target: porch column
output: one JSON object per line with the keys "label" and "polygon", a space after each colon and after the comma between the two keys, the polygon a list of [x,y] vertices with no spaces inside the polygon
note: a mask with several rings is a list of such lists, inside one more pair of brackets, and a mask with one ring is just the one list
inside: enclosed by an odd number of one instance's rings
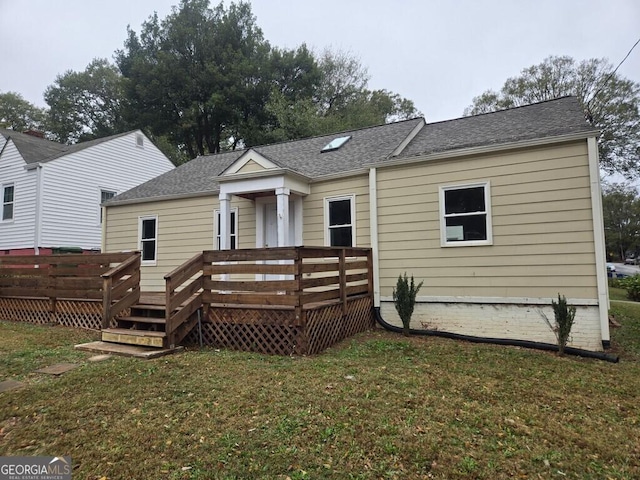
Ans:
{"label": "porch column", "polygon": [[225,250],[230,248],[230,232],[231,228],[230,213],[230,201],[231,195],[229,194],[219,193],[220,211],[220,229],[219,233],[220,237],[220,250]]}
{"label": "porch column", "polygon": [[296,246],[303,246],[303,198],[300,196],[293,196],[294,208],[294,227],[295,231],[294,244]]}
{"label": "porch column", "polygon": [[289,231],[289,203],[290,189],[283,187],[277,187],[275,191],[277,199],[277,226],[278,246],[290,246]]}

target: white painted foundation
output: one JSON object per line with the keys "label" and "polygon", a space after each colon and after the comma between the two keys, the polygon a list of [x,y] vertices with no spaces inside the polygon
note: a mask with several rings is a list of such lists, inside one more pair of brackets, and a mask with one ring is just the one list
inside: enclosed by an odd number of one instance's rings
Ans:
{"label": "white painted foundation", "polygon": [[[499,303],[422,302],[416,303],[410,328],[436,330],[451,333],[480,337],[520,340],[556,344],[556,337],[542,317],[540,312],[544,313],[552,324],[554,324],[554,314],[551,305]],[[576,306],[576,315],[569,346],[594,351],[603,351],[600,327],[600,311],[597,305]],[[381,301],[381,317],[391,325],[402,326],[393,303],[388,301]]]}

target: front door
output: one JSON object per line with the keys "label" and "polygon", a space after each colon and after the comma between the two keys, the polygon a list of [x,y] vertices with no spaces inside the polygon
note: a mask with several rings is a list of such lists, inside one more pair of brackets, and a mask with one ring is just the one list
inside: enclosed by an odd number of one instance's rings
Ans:
{"label": "front door", "polygon": [[278,247],[277,222],[277,207],[276,203],[268,203],[264,205],[264,243],[263,247],[267,248],[272,247]]}

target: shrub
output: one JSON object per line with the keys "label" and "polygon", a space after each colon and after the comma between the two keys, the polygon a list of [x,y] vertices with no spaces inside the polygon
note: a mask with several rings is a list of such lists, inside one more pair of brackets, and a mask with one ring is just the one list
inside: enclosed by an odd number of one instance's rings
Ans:
{"label": "shrub", "polygon": [[633,275],[635,276],[626,277],[619,281],[620,285],[626,290],[627,294],[627,298],[633,301],[640,301],[640,275]]}
{"label": "shrub", "polygon": [[417,294],[424,282],[420,282],[416,287],[413,275],[409,281],[405,271],[404,276],[399,275],[396,287],[393,291],[393,299],[396,310],[402,321],[403,327],[403,333],[405,336],[409,336],[410,322],[413,313]]}
{"label": "shrub", "polygon": [[544,319],[556,336],[558,347],[558,352],[560,356],[564,355],[566,345],[570,337],[571,330],[574,323],[576,308],[568,305],[565,297],[558,294],[558,302],[552,301],[552,307],[554,312],[555,322],[555,326],[552,326],[546,315],[544,312],[540,312]]}
{"label": "shrub", "polygon": [[608,278],[608,284],[610,288],[624,288],[623,284],[624,280],[623,279],[613,278],[609,277],[611,278]]}

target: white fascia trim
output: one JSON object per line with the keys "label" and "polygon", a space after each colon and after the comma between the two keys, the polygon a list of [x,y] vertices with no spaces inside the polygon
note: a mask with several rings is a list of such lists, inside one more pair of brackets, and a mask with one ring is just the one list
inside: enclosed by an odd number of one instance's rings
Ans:
{"label": "white fascia trim", "polygon": [[149,197],[133,199],[109,201],[105,206],[107,208],[115,206],[120,206],[136,204],[150,203],[175,200],[180,199],[194,198],[211,196],[218,200],[219,189],[193,193],[187,193],[170,195]]}
{"label": "white fascia trim", "polygon": [[268,177],[278,177],[283,176],[305,182],[311,182],[310,178],[303,175],[290,169],[278,167],[270,170],[255,171],[251,172],[229,174],[224,176],[215,177],[215,179],[218,183],[223,184],[231,183],[236,181],[250,179],[258,179]]}
{"label": "white fascia trim", "polygon": [[251,175],[250,177],[244,176],[241,178],[235,178],[232,182],[228,176],[223,183],[220,183],[220,194],[227,194],[234,195],[268,191],[274,191],[278,188],[286,188],[295,193],[303,196],[310,194],[310,186],[307,180],[303,179],[296,175],[290,175],[287,173],[274,176],[271,171],[269,176],[261,175],[257,176]]}
{"label": "white fascia trim", "polygon": [[380,279],[379,256],[378,229],[377,189],[377,172],[375,168],[371,168],[369,171],[369,189],[370,233],[370,243],[372,252],[374,295],[374,307],[380,307]]}
{"label": "white fascia trim", "polygon": [[269,160],[259,153],[252,149],[250,149],[243,154],[230,166],[222,172],[221,176],[223,176],[237,173],[241,169],[249,162],[253,160],[256,163],[265,169],[276,169],[281,168]]}
{"label": "white fascia trim", "polygon": [[608,313],[610,307],[608,291],[608,283],[606,275],[606,254],[601,189],[600,183],[599,160],[597,141],[595,137],[587,138],[590,179],[590,187],[595,248],[595,253],[597,285],[599,303],[602,307],[600,310],[600,318],[602,341],[610,341]]}
{"label": "white fascia trim", "polygon": [[388,157],[388,158],[392,158],[398,156],[406,147],[417,134],[426,124],[425,118],[421,118],[421,122],[419,122],[403,141],[398,145]]}
{"label": "white fascia trim", "polygon": [[390,167],[401,166],[407,164],[420,163],[429,161],[444,160],[460,157],[483,154],[492,153],[509,150],[532,147],[543,146],[559,143],[582,140],[593,137],[599,134],[599,131],[595,131],[577,133],[557,136],[553,137],[547,137],[495,145],[486,145],[435,153],[424,155],[419,154],[411,157],[407,157],[385,160],[371,165],[377,167]]}
{"label": "white fascia trim", "polygon": [[[415,302],[422,303],[453,303],[476,304],[503,304],[526,305],[551,305],[554,299],[550,298],[524,297],[488,297],[458,296],[417,296]],[[598,306],[599,304],[597,299],[570,298],[566,300],[569,305],[580,306]],[[380,301],[389,302],[393,302],[393,298],[389,296],[383,296]]]}

